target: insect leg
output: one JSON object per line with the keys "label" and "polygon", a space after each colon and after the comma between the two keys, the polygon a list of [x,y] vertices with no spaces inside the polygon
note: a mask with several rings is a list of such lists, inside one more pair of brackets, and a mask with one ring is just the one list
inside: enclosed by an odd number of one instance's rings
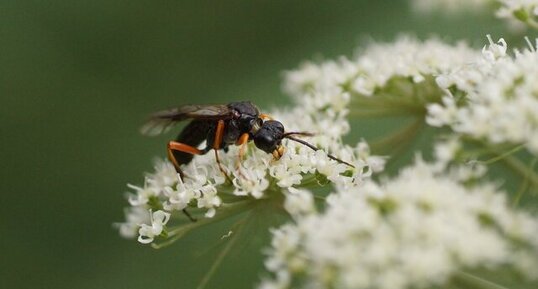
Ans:
{"label": "insect leg", "polygon": [[218,151],[221,147],[225,126],[224,120],[219,120],[217,125],[214,142],[213,144],[213,148],[215,152],[216,161],[218,165],[220,170],[224,175],[229,182],[232,183],[232,180],[223,168],[219,158]]}
{"label": "insect leg", "polygon": [[247,133],[243,133],[240,138],[237,140],[236,145],[240,146],[237,164],[236,165],[237,169],[239,169],[244,155],[245,153],[246,143],[247,143],[249,139],[249,134]]}
{"label": "insect leg", "polygon": [[174,166],[174,167],[181,177],[183,180],[184,174],[180,168],[180,164],[175,157],[172,152],[174,150],[183,152],[195,155],[199,155],[204,153],[204,152],[198,149],[188,145],[178,142],[174,141],[170,141],[167,148],[168,156],[169,160],[171,161]]}
{"label": "insect leg", "polygon": [[182,211],[189,219],[192,222],[196,222],[197,220],[196,218],[192,217],[192,215],[188,212],[186,208],[185,207]]}
{"label": "insect leg", "polygon": [[[179,174],[182,180],[183,180],[184,176],[184,172],[180,169],[180,165],[174,156],[172,152],[174,150],[192,154],[195,155],[199,155],[204,153],[205,152],[198,149],[188,145],[179,142],[171,141],[168,144],[168,156],[170,160],[173,164],[176,170]],[[188,217],[191,222],[195,222],[197,221],[185,208],[181,211]]]}
{"label": "insect leg", "polygon": [[249,139],[249,134],[247,133],[243,133],[245,134],[242,134],[238,140],[237,139],[236,145],[240,146],[238,157],[236,165],[236,170],[241,178],[248,180],[248,177],[247,177],[242,173],[241,168],[241,164],[245,153],[246,145]]}

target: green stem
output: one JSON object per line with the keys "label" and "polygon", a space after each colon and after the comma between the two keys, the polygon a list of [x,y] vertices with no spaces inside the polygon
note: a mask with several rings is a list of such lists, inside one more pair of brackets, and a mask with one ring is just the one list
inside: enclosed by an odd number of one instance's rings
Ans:
{"label": "green stem", "polygon": [[382,96],[374,96],[371,98],[360,97],[358,98],[354,98],[351,103],[351,108],[378,109],[389,108],[394,109],[398,108],[399,109],[414,109],[419,108],[414,104],[410,103],[406,101],[406,102],[399,100],[393,100],[381,97]]}
{"label": "green stem", "polygon": [[538,22],[537,22],[533,19],[529,17],[529,18],[525,23],[529,26],[534,29],[538,29]]}
{"label": "green stem", "polygon": [[308,188],[312,186],[313,185],[317,184],[317,180],[315,176],[316,175],[310,174],[306,174],[308,175],[304,175],[302,180],[298,187],[304,188]]}
{"label": "green stem", "polygon": [[510,150],[503,153],[497,156],[485,161],[480,161],[480,163],[487,165],[494,163],[507,157],[517,152],[523,148],[524,146],[523,144],[515,147]]}
{"label": "green stem", "polygon": [[403,146],[412,141],[417,134],[424,123],[423,118],[419,118],[414,121],[408,125],[380,139],[370,142],[370,146],[372,149],[372,151],[378,154],[383,154],[392,153],[400,147]]}
{"label": "green stem", "polygon": [[418,112],[414,110],[403,109],[393,108],[378,108],[374,109],[350,109],[349,116],[352,117],[358,118],[381,117],[405,116],[417,115]]}
{"label": "green stem", "polygon": [[517,158],[513,156],[508,156],[502,159],[502,160],[505,164],[511,168],[517,173],[524,178],[527,178],[530,183],[534,186],[538,186],[538,173],[534,172],[531,166],[531,168],[530,168]]}
{"label": "green stem", "polygon": [[466,288],[487,289],[509,289],[505,287],[492,282],[488,280],[482,278],[475,275],[460,271],[457,271],[454,276],[455,281],[463,285],[462,287]]}
{"label": "green stem", "polygon": [[[529,186],[529,175],[528,173],[525,177],[520,189],[519,190],[515,196],[512,203],[513,207],[517,207],[521,198],[527,190]],[[538,158],[534,158],[530,165],[530,169],[529,172],[532,172],[534,169],[534,167],[538,161]]]}
{"label": "green stem", "polygon": [[223,204],[219,209],[217,214],[212,218],[204,218],[181,226],[175,229],[168,232],[168,240],[158,244],[153,243],[152,246],[153,248],[158,249],[165,247],[171,244],[181,238],[194,229],[198,228],[211,223],[215,223],[237,214],[245,211],[245,209],[253,206],[259,200],[249,200],[231,204]]}
{"label": "green stem", "polygon": [[499,153],[497,149],[493,148],[486,143],[481,142],[480,145],[486,149],[492,154],[497,156],[489,160],[480,163],[489,164],[493,163],[497,161],[501,161],[524,179],[528,179],[529,182],[534,186],[538,186],[538,173],[534,171],[532,167],[529,167],[515,156],[512,155],[520,149],[521,149],[522,145],[517,146],[509,151],[503,153]]}
{"label": "green stem", "polygon": [[246,223],[246,221],[250,219],[250,214],[237,221],[231,228],[236,232],[219,254],[209,270],[205,275],[197,287],[197,289],[201,289],[205,288],[205,287],[216,271],[226,256],[232,248],[239,238],[241,231]]}

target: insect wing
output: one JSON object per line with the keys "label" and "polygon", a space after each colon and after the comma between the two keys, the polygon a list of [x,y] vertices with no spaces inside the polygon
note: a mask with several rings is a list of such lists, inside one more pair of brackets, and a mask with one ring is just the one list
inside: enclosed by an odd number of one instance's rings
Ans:
{"label": "insect wing", "polygon": [[212,120],[228,119],[232,117],[232,111],[227,105],[187,105],[154,113],[150,118],[141,128],[141,133],[145,135],[154,136],[166,132],[178,122],[189,119]]}

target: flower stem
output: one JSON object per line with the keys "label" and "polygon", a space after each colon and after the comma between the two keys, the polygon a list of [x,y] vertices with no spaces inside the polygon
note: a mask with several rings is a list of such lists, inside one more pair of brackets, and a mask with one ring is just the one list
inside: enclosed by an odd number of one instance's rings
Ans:
{"label": "flower stem", "polygon": [[480,163],[487,165],[494,163],[507,157],[517,152],[523,148],[525,146],[523,145],[518,145],[510,150],[499,155],[488,160],[484,161],[480,161]]}
{"label": "flower stem", "polygon": [[530,27],[534,29],[537,29],[538,31],[538,22],[537,22],[531,18],[529,18],[525,23]]}
{"label": "flower stem", "polygon": [[222,220],[239,213],[244,212],[246,208],[252,207],[256,202],[258,200],[249,200],[231,204],[223,204],[216,215],[212,218],[204,218],[197,221],[188,223],[168,232],[168,240],[158,244],[153,243],[152,246],[153,248],[158,249],[165,247],[171,244],[181,238],[194,229],[198,228],[211,223],[215,223]]}
{"label": "flower stem", "polygon": [[[519,202],[523,195],[527,190],[529,186],[529,175],[528,173],[525,177],[523,182],[520,188],[514,198],[512,203],[513,207],[517,207],[519,203]],[[530,169],[529,172],[532,172],[534,169],[534,167],[538,161],[538,158],[534,158],[530,165]]]}
{"label": "flower stem", "polygon": [[377,154],[383,154],[394,153],[394,151],[412,141],[417,134],[424,123],[423,118],[419,118],[414,121],[408,125],[380,139],[371,142],[370,146],[373,152]]}
{"label": "flower stem", "polygon": [[517,173],[524,178],[528,179],[529,182],[534,186],[538,186],[538,173],[535,172],[531,166],[530,168],[517,158],[513,156],[509,156],[502,159],[503,162]]}
{"label": "flower stem", "polygon": [[456,281],[457,282],[463,285],[462,287],[466,288],[487,289],[509,289],[507,288],[502,286],[472,274],[460,271],[456,272],[454,277]]}
{"label": "flower stem", "polygon": [[538,186],[538,173],[533,170],[533,164],[529,167],[519,159],[513,155],[516,152],[521,149],[523,145],[519,145],[508,151],[503,153],[499,153],[498,150],[493,148],[485,143],[481,143],[482,146],[489,151],[489,153],[496,155],[496,156],[486,161],[480,162],[486,164],[491,164],[498,161],[502,161],[504,164],[510,168],[517,174],[534,186]]}
{"label": "flower stem", "polygon": [[350,109],[349,116],[353,118],[365,118],[374,117],[405,116],[416,115],[416,111],[402,109],[392,108],[385,108],[381,109]]}
{"label": "flower stem", "polygon": [[197,287],[197,289],[203,289],[207,284],[214,274],[224,259],[239,238],[239,236],[246,223],[250,218],[250,213],[249,215],[237,221],[232,227],[235,233],[222,250],[217,257],[210,268],[204,276]]}

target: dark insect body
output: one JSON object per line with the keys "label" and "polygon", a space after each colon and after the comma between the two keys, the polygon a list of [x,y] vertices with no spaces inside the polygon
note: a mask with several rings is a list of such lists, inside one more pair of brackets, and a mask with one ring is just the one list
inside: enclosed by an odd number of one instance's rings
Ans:
{"label": "dark insect body", "polygon": [[[314,150],[319,150],[315,146],[292,136],[311,136],[311,133],[301,132],[286,132],[281,122],[274,120],[266,114],[260,113],[258,108],[252,102],[244,101],[242,102],[233,102],[226,105],[187,105],[172,109],[158,112],[152,115],[150,119],[141,129],[142,133],[148,135],[154,135],[162,133],[168,130],[176,123],[186,120],[191,120],[174,141],[168,142],[168,157],[181,177],[185,176],[180,167],[181,165],[190,163],[195,155],[205,154],[211,150],[215,152],[216,161],[221,171],[230,182],[231,180],[221,164],[219,158],[218,152],[221,148],[226,151],[230,145],[239,145],[240,149],[237,165],[238,169],[244,153],[245,145],[252,140],[257,148],[267,153],[272,154],[275,159],[279,159],[284,153],[284,148],[282,144],[282,139],[287,138],[305,145]],[[329,158],[353,167],[352,165],[328,154]],[[205,140],[207,144],[205,148],[201,149],[196,148]],[[193,221],[195,220],[184,210],[185,214]]]}

